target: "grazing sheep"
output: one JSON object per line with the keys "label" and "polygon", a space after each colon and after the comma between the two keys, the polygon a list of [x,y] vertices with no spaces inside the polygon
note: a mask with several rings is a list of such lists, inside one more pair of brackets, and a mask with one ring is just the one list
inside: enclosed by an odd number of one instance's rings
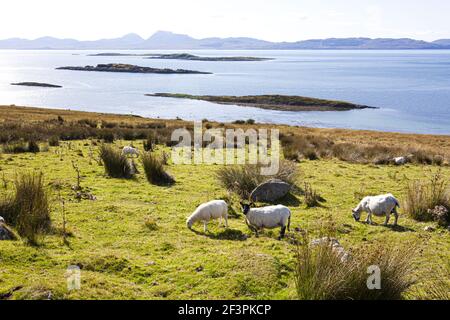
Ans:
{"label": "grazing sheep", "polygon": [[137,149],[130,146],[125,146],[122,150],[122,155],[128,156],[129,154],[130,156],[137,155],[135,156],[139,157],[139,151]]}
{"label": "grazing sheep", "polygon": [[322,238],[316,239],[311,241],[310,245],[312,246],[323,245],[329,245],[331,248],[333,253],[339,258],[340,258],[341,262],[346,262],[350,259],[350,255],[349,254],[339,242],[338,240],[334,238],[324,237]]}
{"label": "grazing sheep", "polygon": [[222,223],[222,217],[225,221],[225,227],[228,227],[228,206],[226,202],[222,200],[214,200],[209,202],[201,204],[192,214],[187,220],[186,223],[188,228],[191,229],[193,224],[198,221],[202,221],[204,224],[204,232],[207,232],[207,225],[210,220],[215,219],[220,219],[219,225]]}
{"label": "grazing sheep", "polygon": [[352,210],[352,214],[355,220],[359,222],[362,211],[366,211],[368,214],[366,221],[367,223],[372,224],[372,219],[371,215],[381,216],[385,215],[386,219],[384,225],[388,224],[390,218],[390,214],[393,213],[395,218],[394,225],[397,225],[398,218],[398,214],[395,208],[400,207],[398,200],[390,193],[389,194],[374,196],[370,196],[363,198],[356,208]]}
{"label": "grazing sheep", "polygon": [[286,228],[290,231],[290,222],[291,214],[290,210],[286,206],[280,205],[270,206],[258,208],[250,208],[252,204],[247,204],[241,203],[242,209],[245,216],[245,220],[248,227],[258,235],[258,231],[265,228],[270,229],[281,227],[279,239],[283,238],[285,234]]}

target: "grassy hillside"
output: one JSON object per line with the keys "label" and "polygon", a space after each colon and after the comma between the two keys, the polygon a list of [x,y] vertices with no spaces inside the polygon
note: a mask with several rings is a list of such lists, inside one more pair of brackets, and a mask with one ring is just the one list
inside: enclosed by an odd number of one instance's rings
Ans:
{"label": "grassy hillside", "polygon": [[[100,143],[95,139],[84,140],[61,141],[59,146],[49,147],[38,153],[0,154],[0,193],[4,195],[13,192],[12,182],[18,173],[42,171],[51,200],[51,213],[55,231],[43,238],[39,246],[30,246],[21,241],[0,241],[0,299],[46,299],[288,299],[296,299],[296,293],[293,276],[295,246],[287,240],[277,241],[278,230],[266,231],[258,238],[249,231],[240,212],[238,198],[221,187],[215,176],[220,166],[168,164],[167,171],[177,179],[173,186],[154,186],[147,183],[141,163],[137,161],[139,173],[133,180],[108,178],[97,161]],[[398,228],[380,226],[384,218],[373,218],[378,225],[371,226],[355,222],[351,216],[351,210],[364,195],[393,192],[400,200],[404,200],[406,183],[413,179],[426,179],[440,169],[445,179],[450,180],[450,167],[408,165],[400,167],[383,165],[349,163],[334,159],[315,161],[303,160],[298,164],[301,174],[298,183],[300,187],[307,181],[326,200],[321,207],[307,208],[303,197],[300,193],[281,201],[292,210],[291,236],[297,228],[308,230],[314,237],[319,235],[322,224],[334,223],[338,238],[345,249],[360,248],[378,241],[389,243],[411,243],[420,250],[413,262],[416,284],[405,294],[406,298],[427,298],[428,289],[443,279],[448,281],[450,254],[450,236],[448,231],[431,223],[417,222],[404,215],[402,209]],[[186,218],[200,203],[217,198],[227,199],[236,214],[229,220],[230,227],[227,231],[215,222],[210,223],[210,233],[203,234],[201,225],[196,225],[193,232],[187,229],[185,223]],[[60,115],[74,121],[86,118],[138,123],[159,121],[135,117],[17,108],[15,113],[0,108],[1,119],[18,117],[30,121],[40,121]],[[338,139],[370,139],[371,135],[380,140],[395,141],[396,137],[414,143],[415,136],[375,133],[281,127],[285,131],[292,131],[299,135],[304,130],[323,135],[333,135]],[[81,290],[67,291],[65,274],[67,266],[75,264],[81,266]],[[78,177],[71,163],[76,163],[81,173],[81,186],[96,196],[97,200],[77,200],[72,189]],[[448,137],[430,136],[417,136],[417,141],[425,148],[448,144]],[[65,211],[68,229],[72,235],[65,244],[61,235],[63,221],[60,195],[65,201]],[[117,139],[112,145],[118,149],[131,142]],[[423,231],[424,227],[431,225],[437,229],[433,232]],[[156,152],[169,151],[168,147],[158,146]],[[132,143],[142,150],[142,139]],[[167,121],[169,125],[180,121]]]}

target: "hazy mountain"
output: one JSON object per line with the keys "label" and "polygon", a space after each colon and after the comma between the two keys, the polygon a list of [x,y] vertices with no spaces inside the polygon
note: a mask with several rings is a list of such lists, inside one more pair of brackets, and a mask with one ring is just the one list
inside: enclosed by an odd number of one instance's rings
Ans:
{"label": "hazy mountain", "polygon": [[439,39],[441,40],[437,40],[433,42],[435,44],[446,47],[450,49],[450,39]]}
{"label": "hazy mountain", "polygon": [[177,34],[165,31],[158,31],[149,38],[145,40],[138,35],[132,33],[119,38],[107,39],[103,39],[92,41],[80,41],[73,39],[61,39],[50,37],[44,37],[33,40],[14,38],[4,40],[0,40],[0,49],[120,49],[441,49],[450,48],[450,40],[445,39],[429,42],[405,38],[400,39],[382,38],[375,39],[367,38],[340,38],[316,39],[294,42],[272,42],[251,38],[242,37],[220,38],[215,37],[200,39],[196,39],[184,34]]}

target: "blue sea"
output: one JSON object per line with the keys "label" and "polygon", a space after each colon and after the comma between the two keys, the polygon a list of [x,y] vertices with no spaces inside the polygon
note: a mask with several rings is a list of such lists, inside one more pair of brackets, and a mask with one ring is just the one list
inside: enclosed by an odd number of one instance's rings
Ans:
{"label": "blue sea", "polygon": [[[145,59],[141,57],[96,57],[87,55],[103,51],[17,50],[0,50],[0,105],[19,105],[140,115],[145,117],[173,119],[177,117],[187,120],[206,119],[226,122],[241,119],[254,119],[258,122],[329,128],[343,128],[450,135],[450,50],[389,51],[339,51],[335,50],[253,51],[183,50],[192,54],[208,56],[253,56],[275,58],[269,61],[245,62],[213,62]],[[377,107],[376,110],[356,110],[341,112],[284,112],[237,106],[221,105],[199,101],[149,97],[143,94],[157,92],[222,95],[282,94],[341,100]],[[210,75],[196,74],[181,75],[108,73],[56,70],[55,67],[95,65],[100,63],[126,63],[159,68],[178,68],[214,72]],[[62,85],[62,89],[11,86],[10,82],[47,82]],[[173,53],[182,51],[111,51],[106,52],[135,53]]]}

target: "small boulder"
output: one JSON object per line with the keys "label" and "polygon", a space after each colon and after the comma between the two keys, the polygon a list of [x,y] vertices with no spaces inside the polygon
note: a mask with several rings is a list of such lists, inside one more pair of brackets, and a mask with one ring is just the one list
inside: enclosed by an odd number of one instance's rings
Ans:
{"label": "small boulder", "polygon": [[250,196],[251,201],[255,202],[259,201],[264,202],[273,202],[287,195],[291,188],[291,185],[281,180],[277,179],[271,179],[261,184],[255,188],[252,192]]}

